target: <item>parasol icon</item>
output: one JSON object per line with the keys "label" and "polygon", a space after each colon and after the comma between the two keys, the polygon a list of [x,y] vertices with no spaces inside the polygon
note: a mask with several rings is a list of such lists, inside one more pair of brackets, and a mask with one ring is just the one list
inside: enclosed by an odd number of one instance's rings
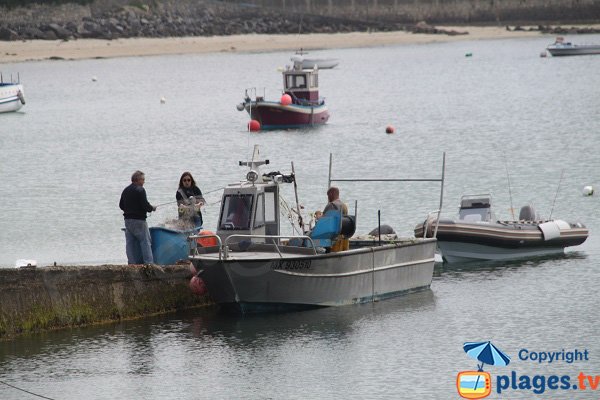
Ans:
{"label": "parasol icon", "polygon": [[510,361],[510,357],[509,357],[489,341],[484,342],[466,342],[463,346],[464,351],[471,357],[482,362],[481,366],[478,365],[478,370],[483,371],[483,365],[486,364],[498,366],[504,366],[508,365]]}

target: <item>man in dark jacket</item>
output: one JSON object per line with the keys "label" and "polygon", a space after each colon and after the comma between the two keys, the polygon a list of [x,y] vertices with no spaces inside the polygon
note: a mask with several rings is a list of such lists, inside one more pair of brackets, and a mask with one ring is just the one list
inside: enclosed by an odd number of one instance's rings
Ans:
{"label": "man in dark jacket", "polygon": [[121,195],[119,206],[123,212],[125,225],[126,247],[126,252],[128,260],[128,264],[150,264],[154,263],[151,247],[151,239],[150,234],[146,220],[147,214],[145,213],[155,211],[156,207],[151,205],[148,201],[144,187],[145,177],[144,173],[140,171],[135,171],[131,178],[131,184],[124,189]]}

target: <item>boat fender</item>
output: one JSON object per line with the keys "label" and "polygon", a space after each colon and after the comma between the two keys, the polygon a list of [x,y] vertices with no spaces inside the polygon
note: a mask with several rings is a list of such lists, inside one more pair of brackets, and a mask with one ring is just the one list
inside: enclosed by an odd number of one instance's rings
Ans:
{"label": "boat fender", "polygon": [[238,111],[243,111],[245,107],[246,106],[242,103],[238,103],[236,107]]}
{"label": "boat fender", "polygon": [[189,283],[190,288],[195,295],[201,296],[206,294],[207,293],[207,289],[203,280],[197,276],[194,276],[190,281],[190,285]]}
{"label": "boat fender", "polygon": [[17,93],[17,96],[23,105],[25,105],[25,101],[24,96],[21,90],[20,89]]}
{"label": "boat fender", "polygon": [[280,103],[285,106],[289,105],[292,103],[292,99],[290,95],[288,94],[283,94],[280,100]]}
{"label": "boat fender", "polygon": [[350,238],[355,233],[356,229],[356,221],[355,216],[348,215],[346,216],[342,216],[341,223],[341,235],[342,235],[346,238]]}

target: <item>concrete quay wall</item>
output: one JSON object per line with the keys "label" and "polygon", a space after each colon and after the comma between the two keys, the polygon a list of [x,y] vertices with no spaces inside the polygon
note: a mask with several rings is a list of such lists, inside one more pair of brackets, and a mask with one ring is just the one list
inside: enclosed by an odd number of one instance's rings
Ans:
{"label": "concrete quay wall", "polygon": [[194,307],[208,304],[208,298],[195,296],[189,288],[189,281],[192,275],[188,265],[161,266],[147,265],[104,265],[100,266],[57,266],[37,268],[0,269],[0,339],[24,333],[92,324],[140,317]]}

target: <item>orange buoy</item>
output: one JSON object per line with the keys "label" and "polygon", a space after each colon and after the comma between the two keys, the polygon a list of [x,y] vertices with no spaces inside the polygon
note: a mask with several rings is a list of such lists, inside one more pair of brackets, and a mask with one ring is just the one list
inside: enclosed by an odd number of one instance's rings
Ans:
{"label": "orange buoy", "polygon": [[190,281],[189,286],[193,293],[199,296],[201,296],[207,293],[207,289],[203,280],[197,276],[194,276]]}
{"label": "orange buoy", "polygon": [[[197,240],[197,244],[203,247],[206,247],[217,246],[218,243],[216,237],[205,237],[203,238],[198,238]],[[203,230],[198,233],[198,235],[202,236],[203,235],[214,235],[214,232],[207,230]]]}
{"label": "orange buoy", "polygon": [[248,124],[248,130],[253,132],[260,131],[260,123],[256,120],[250,120]]}
{"label": "orange buoy", "polygon": [[393,134],[395,132],[395,128],[391,125],[388,125],[385,130],[386,133],[389,134]]}
{"label": "orange buoy", "polygon": [[292,99],[290,95],[286,94],[282,95],[282,96],[280,100],[280,103],[285,106],[289,105],[292,103]]}

